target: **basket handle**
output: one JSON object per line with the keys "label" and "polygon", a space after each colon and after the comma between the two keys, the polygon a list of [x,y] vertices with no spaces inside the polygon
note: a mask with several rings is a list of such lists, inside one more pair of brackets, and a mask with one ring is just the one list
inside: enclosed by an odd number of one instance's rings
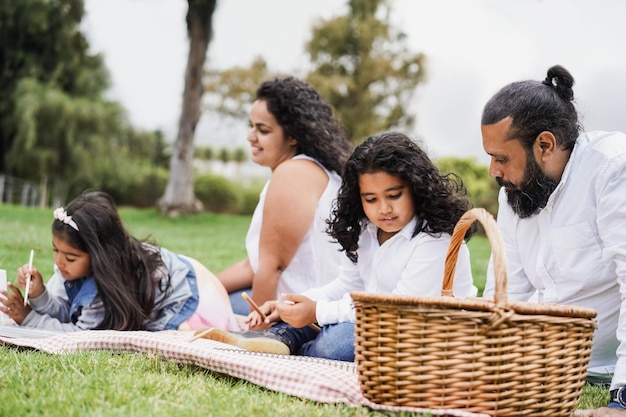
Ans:
{"label": "basket handle", "polygon": [[458,257],[458,253],[466,232],[473,223],[477,220],[481,223],[485,231],[491,246],[494,263],[495,287],[494,300],[497,305],[502,305],[507,303],[507,297],[508,277],[506,265],[504,258],[502,238],[496,222],[494,218],[489,212],[482,208],[474,208],[469,210],[461,216],[454,229],[446,257],[442,290],[442,296],[453,296],[452,290],[454,278]]}

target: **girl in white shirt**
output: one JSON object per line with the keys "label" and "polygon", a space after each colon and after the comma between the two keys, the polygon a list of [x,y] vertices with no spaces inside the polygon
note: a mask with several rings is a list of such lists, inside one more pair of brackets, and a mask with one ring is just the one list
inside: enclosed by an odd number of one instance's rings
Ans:
{"label": "girl in white shirt", "polygon": [[313,87],[293,77],[286,77],[262,82],[250,110],[247,138],[251,148],[251,159],[254,163],[271,169],[271,176],[262,191],[246,237],[246,257],[216,274],[229,293],[234,313],[248,315],[250,308],[241,296],[243,292],[249,292],[252,299],[261,304],[269,300],[280,299],[280,293],[298,293],[327,283],[337,275],[341,259],[340,247],[332,243],[325,232],[326,222],[330,215],[332,203],[338,192],[341,170],[353,149],[331,108]]}
{"label": "girl in white shirt", "polygon": [[[248,320],[251,329],[262,328],[273,322],[278,322],[267,331],[250,331],[236,334],[214,329],[206,338],[237,345],[250,350],[302,355],[350,361],[354,359],[354,312],[349,292],[354,290],[406,294],[421,296],[439,296],[441,292],[445,259],[452,232],[458,220],[470,205],[458,177],[441,174],[423,150],[406,135],[395,132],[383,132],[368,139],[356,148],[346,164],[335,208],[328,224],[328,232],[341,246],[346,255],[337,278],[324,286],[312,289],[300,294],[283,294],[283,301],[270,301],[259,307],[267,317],[265,323],[257,312],[250,313]],[[469,250],[462,244],[454,281],[454,294],[458,297],[475,296],[477,291],[472,282]],[[312,322],[322,327],[319,333],[311,327]],[[474,231],[470,230],[466,238]]]}

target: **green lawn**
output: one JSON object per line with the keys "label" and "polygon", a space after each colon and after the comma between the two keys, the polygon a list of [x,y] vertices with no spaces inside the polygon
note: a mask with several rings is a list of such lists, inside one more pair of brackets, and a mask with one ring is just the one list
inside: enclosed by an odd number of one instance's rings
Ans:
{"label": "green lawn", "polygon": [[[226,216],[208,213],[203,213],[197,216],[183,217],[171,219],[158,215],[155,210],[141,210],[121,208],[120,214],[131,233],[138,238],[149,238],[157,241],[160,245],[175,251],[198,259],[214,271],[218,271],[245,256],[244,240],[250,218],[246,216]],[[0,204],[0,269],[5,269],[9,278],[13,277],[18,267],[28,262],[29,249],[34,249],[35,253],[34,265],[41,271],[44,277],[49,277],[53,271],[52,246],[50,227],[53,219],[51,209],[25,208]]]}
{"label": "green lawn", "polygon": [[[0,416],[32,415],[37,416],[240,416],[386,416],[386,413],[371,412],[368,408],[353,408],[340,404],[320,404],[269,391],[251,384],[189,365],[179,365],[146,355],[127,353],[95,352],[67,355],[50,355],[35,351],[0,345]],[[244,239],[250,217],[244,216],[231,216],[206,213],[197,216],[172,219],[161,217],[153,210],[120,209],[120,213],[128,228],[137,237],[151,237],[164,247],[197,258],[215,272],[244,256]],[[48,278],[53,270],[50,228],[53,210],[0,205],[0,269],[5,269],[9,280],[13,280],[17,268],[27,262],[30,249],[35,249],[35,266]],[[490,250],[486,237],[474,236],[469,242],[475,280],[481,291]],[[608,394],[605,388],[585,387],[580,406],[584,408],[605,404]]]}

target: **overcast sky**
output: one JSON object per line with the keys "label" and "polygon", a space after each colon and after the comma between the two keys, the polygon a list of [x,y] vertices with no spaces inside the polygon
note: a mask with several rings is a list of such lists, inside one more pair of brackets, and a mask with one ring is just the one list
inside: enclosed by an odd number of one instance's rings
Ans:
{"label": "overcast sky", "polygon": [[[571,71],[576,81],[574,92],[584,127],[588,130],[626,130],[626,0],[393,0],[393,25],[407,33],[412,51],[425,53],[428,59],[428,80],[417,89],[414,111],[418,116],[415,131],[406,133],[423,140],[431,156],[475,156],[482,162],[488,162],[481,145],[480,118],[483,105],[503,84],[523,79],[543,80],[550,65],[561,64]],[[139,128],[164,130],[170,139],[174,138],[180,111],[184,71],[188,49],[185,19],[187,0],[85,0],[86,10],[84,29],[94,51],[103,53],[112,78],[110,97],[121,102],[134,125]],[[320,19],[346,13],[344,0],[220,0],[213,18],[214,38],[209,47],[207,65],[219,69],[249,65],[256,56],[263,56],[271,69],[299,76],[305,73],[307,62],[304,46],[310,35],[310,27]],[[222,144],[229,140],[244,145],[247,120],[236,126],[225,125],[204,114],[195,140],[199,144]]]}

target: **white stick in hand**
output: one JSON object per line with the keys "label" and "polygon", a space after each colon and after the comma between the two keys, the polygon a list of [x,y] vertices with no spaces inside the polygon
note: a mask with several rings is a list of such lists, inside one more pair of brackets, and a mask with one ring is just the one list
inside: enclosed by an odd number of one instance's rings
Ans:
{"label": "white stick in hand", "polygon": [[260,316],[263,322],[265,322],[266,318],[267,318],[265,314],[261,311],[259,306],[250,298],[246,292],[242,292],[241,294],[242,296],[251,306]]}
{"label": "white stick in hand", "polygon": [[35,250],[31,249],[30,254],[28,266],[28,271],[25,290],[24,305],[25,306],[27,305],[28,299],[28,295],[30,287],[31,279],[32,264],[33,264],[34,251]]}

